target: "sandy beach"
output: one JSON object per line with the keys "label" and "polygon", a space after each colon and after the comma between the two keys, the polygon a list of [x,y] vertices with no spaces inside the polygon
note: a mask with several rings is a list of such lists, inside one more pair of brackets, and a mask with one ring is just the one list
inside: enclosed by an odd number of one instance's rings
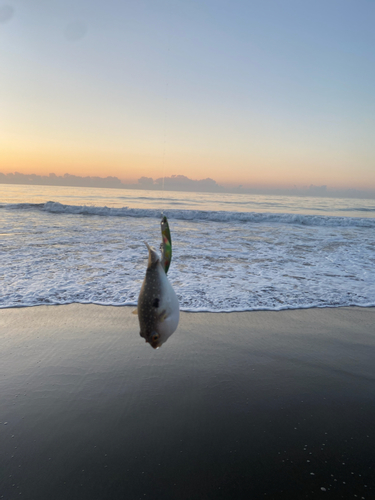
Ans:
{"label": "sandy beach", "polygon": [[321,498],[374,498],[375,400],[375,308],[334,308],[270,312],[224,313],[182,313],[178,330],[160,349],[154,350],[139,336],[138,321],[131,308],[72,304],[0,310],[1,349],[0,361],[1,412],[0,499],[132,499]]}

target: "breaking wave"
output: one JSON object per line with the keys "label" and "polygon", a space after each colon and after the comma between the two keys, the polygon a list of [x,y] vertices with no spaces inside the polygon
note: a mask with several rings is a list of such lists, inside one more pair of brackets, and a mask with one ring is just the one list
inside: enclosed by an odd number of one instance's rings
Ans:
{"label": "breaking wave", "polygon": [[[247,212],[212,211],[177,209],[170,209],[166,211],[169,219],[192,221],[199,221],[233,223],[247,223],[251,224],[264,223],[275,223],[308,226],[333,227],[358,227],[375,228],[375,219],[368,218],[313,215],[282,213]],[[122,207],[118,208],[83,205],[68,205],[51,201],[45,203],[33,204],[25,203],[0,205],[0,208],[11,210],[38,210],[46,212],[59,214],[110,217],[153,218],[160,218],[161,210]],[[370,211],[364,208],[363,211]]]}

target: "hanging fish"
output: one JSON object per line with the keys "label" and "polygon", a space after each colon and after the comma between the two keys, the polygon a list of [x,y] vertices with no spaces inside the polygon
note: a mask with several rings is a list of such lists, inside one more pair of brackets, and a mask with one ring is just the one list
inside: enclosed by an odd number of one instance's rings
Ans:
{"label": "hanging fish", "polygon": [[140,335],[154,348],[160,347],[174,332],[178,326],[179,318],[179,305],[177,297],[166,275],[166,272],[156,251],[146,243],[149,252],[148,261],[148,265],[145,276],[138,299],[138,307],[137,311],[140,327]]}
{"label": "hanging fish", "polygon": [[167,275],[168,270],[170,266],[172,255],[172,243],[170,231],[168,221],[166,216],[163,216],[161,222],[161,228],[162,242],[160,247],[161,251],[161,263],[164,270]]}

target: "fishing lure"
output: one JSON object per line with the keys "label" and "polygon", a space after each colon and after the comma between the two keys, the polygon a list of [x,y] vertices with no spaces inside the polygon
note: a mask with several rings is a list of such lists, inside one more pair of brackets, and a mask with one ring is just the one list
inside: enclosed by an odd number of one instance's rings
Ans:
{"label": "fishing lure", "polygon": [[168,221],[166,216],[163,216],[161,222],[161,228],[162,242],[160,246],[161,254],[161,263],[164,270],[167,275],[168,270],[170,266],[172,255],[172,244],[170,231]]}

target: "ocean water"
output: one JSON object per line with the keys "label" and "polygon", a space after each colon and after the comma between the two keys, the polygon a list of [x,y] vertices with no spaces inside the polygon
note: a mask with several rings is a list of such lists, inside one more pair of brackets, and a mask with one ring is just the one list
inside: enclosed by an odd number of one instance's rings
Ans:
{"label": "ocean water", "polygon": [[144,241],[159,249],[161,212],[167,215],[172,233],[173,257],[168,276],[179,299],[181,310],[226,312],[235,311],[294,309],[312,307],[375,306],[375,200],[365,200],[176,192],[32,186],[0,185],[0,308],[48,304],[91,303],[105,305],[136,305],[147,262],[147,251]]}

